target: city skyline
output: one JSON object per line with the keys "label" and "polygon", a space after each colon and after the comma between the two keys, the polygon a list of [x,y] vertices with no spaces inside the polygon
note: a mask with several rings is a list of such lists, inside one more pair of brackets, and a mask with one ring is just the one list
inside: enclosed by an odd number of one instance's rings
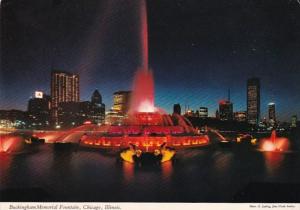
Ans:
{"label": "city skyline", "polygon": [[[216,104],[209,103],[205,102],[197,104],[193,103],[195,105],[191,106],[190,103],[183,103],[179,101],[177,101],[182,107],[182,112],[190,110],[195,110],[193,111],[199,110],[200,107],[207,107],[202,105],[207,105],[208,111],[208,117],[215,117],[215,111],[219,109],[219,105],[220,101],[227,100],[225,96],[223,98],[217,99],[216,100]],[[33,98],[34,94],[36,94],[36,91],[40,91],[44,94],[50,95],[51,85],[50,86],[48,92],[40,89],[37,89],[33,90],[31,96],[20,106],[6,108],[6,110],[14,109],[18,109],[23,111],[27,111],[27,104],[29,99]],[[272,103],[277,104],[275,99],[271,101],[269,101],[264,104],[260,104],[260,109],[264,111],[261,114],[260,119],[267,118],[269,117],[269,104]],[[233,104],[233,112],[247,111],[247,97],[245,97],[245,104],[246,104],[244,108],[240,106],[239,108],[235,108],[235,103],[234,99],[229,101]],[[111,96],[109,96],[112,100],[103,104],[108,104],[111,105],[106,107],[106,111],[110,111],[113,106],[113,101],[114,93],[120,91],[132,91],[129,89],[125,89],[127,90],[115,90]],[[282,118],[279,112],[276,112],[277,116],[278,116],[279,120],[286,121],[290,121],[290,119],[294,114],[286,116],[287,117],[283,120],[279,118]],[[168,112],[168,113],[172,113],[173,106],[167,107],[159,106],[159,104],[156,104],[157,106],[162,108]],[[51,74],[57,72],[61,72],[64,74],[72,75],[75,74],[68,71],[62,70],[64,71],[53,70]],[[79,96],[79,101],[88,101],[90,96],[91,95],[88,95],[83,98]],[[94,90],[99,90],[102,97],[107,99],[108,97],[103,95],[101,91],[95,87]],[[80,75],[76,74],[79,76],[79,84],[80,84]],[[79,86],[79,89],[83,89],[80,86],[80,85]],[[169,104],[175,105],[171,102]],[[229,90],[224,90],[225,92]],[[247,81],[244,82],[247,83]],[[176,103],[175,100],[174,103]]]}
{"label": "city skyline", "polygon": [[[186,114],[189,111],[201,111],[201,109],[205,108],[208,115],[208,117],[217,117],[215,112],[213,111],[220,111],[221,107],[221,104],[229,103],[231,106],[232,114],[236,113],[243,112],[247,113],[247,106],[244,110],[242,109],[238,110],[234,108],[234,101],[231,100],[231,91],[229,88],[227,99],[223,98],[224,99],[219,100],[216,106],[217,107],[215,110],[211,110],[207,107],[202,106],[198,106],[194,108],[190,108],[189,104],[176,103],[178,104],[173,104],[173,107],[164,110],[168,111],[168,113],[170,113],[174,112],[174,105],[180,105],[182,110],[182,114]],[[35,90],[31,97],[29,99],[26,103],[26,105],[25,110],[21,110],[23,111],[27,111],[28,109],[28,104],[32,99],[36,98],[43,97],[43,95],[49,95],[49,93],[41,91],[42,90]],[[51,74],[51,79],[56,74],[66,76],[74,77],[75,76],[80,82],[80,75],[71,73],[67,71],[63,71],[53,70]],[[118,90],[113,93],[112,98],[111,106],[107,107],[105,111],[108,112],[114,110],[115,104],[115,95],[122,92],[131,92],[131,90]],[[263,116],[259,116],[261,114],[258,114],[258,117],[261,120],[265,119],[270,118],[270,105],[271,103],[274,107],[276,103],[272,101],[273,102],[269,102],[266,106],[266,112]],[[79,93],[78,94],[77,98],[78,96],[77,102],[84,102],[89,100],[89,97],[84,100],[81,99]],[[94,95],[96,91],[100,96],[102,102],[102,95],[96,87],[93,92]],[[249,78],[247,81],[247,85],[249,80],[255,80],[260,79],[255,77],[256,78]],[[78,87],[76,87],[80,89],[80,83],[79,81]],[[9,108],[11,109],[6,109],[8,110],[12,110],[17,108]],[[276,112],[276,117],[277,119],[278,112]],[[260,102],[260,109],[262,108]],[[288,122],[291,119],[287,119]],[[260,92],[260,89],[257,91]],[[233,116],[230,117],[233,119]],[[259,123],[255,123],[253,124],[257,124]],[[275,110],[274,113],[275,115]]]}
{"label": "city skyline", "polygon": [[[186,207],[196,208],[202,203],[240,203],[249,208],[296,208],[300,197],[300,108],[300,0],[234,0],[228,1],[206,0],[1,0],[0,125],[0,150],[1,170],[0,199],[9,209],[86,209],[121,210],[124,203],[175,203],[177,208]],[[14,205],[15,201],[27,203]]]}
{"label": "city skyline", "polygon": [[[261,78],[261,118],[268,116],[268,102],[275,102],[279,120],[289,120],[292,115],[299,115],[300,99],[299,93],[300,63],[297,58],[300,47],[299,24],[296,20],[299,15],[299,5],[295,2],[278,1],[259,4],[254,2],[238,1],[217,4],[209,1],[168,1],[161,3],[149,0],[148,5],[150,61],[149,65],[153,71],[156,91],[156,105],[170,113],[174,104],[188,105],[193,109],[197,109],[201,106],[208,107],[210,117],[218,107],[218,101],[226,98],[228,88],[230,88],[234,111],[246,111],[246,80],[254,76]],[[5,109],[15,108],[25,110],[27,101],[35,90],[41,90],[49,94],[50,81],[49,76],[52,69],[59,69],[81,74],[81,100],[87,100],[94,89],[99,90],[108,109],[112,106],[113,92],[120,90],[130,90],[134,74],[139,64],[139,55],[135,32],[138,24],[136,20],[137,13],[135,3],[122,3],[115,1],[92,1],[88,4],[83,1],[68,3],[64,1],[56,1],[56,5],[50,0],[43,4],[34,1],[28,6],[23,3],[16,4],[13,0],[7,0],[2,3],[3,19],[3,50],[4,56],[1,72],[1,85],[0,108]],[[13,15],[9,15],[9,11],[14,11]],[[108,12],[109,7],[115,8]],[[57,20],[61,24],[55,24]]]}

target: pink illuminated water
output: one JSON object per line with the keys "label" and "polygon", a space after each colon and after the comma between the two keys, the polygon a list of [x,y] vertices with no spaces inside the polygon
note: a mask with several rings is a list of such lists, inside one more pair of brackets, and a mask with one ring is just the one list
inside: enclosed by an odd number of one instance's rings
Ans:
{"label": "pink illuminated water", "polygon": [[141,0],[140,3],[140,37],[141,43],[140,42],[141,53],[141,67],[137,71],[134,78],[132,91],[133,89],[129,113],[145,112],[155,112],[158,110],[154,104],[154,84],[152,72],[149,70],[148,61],[148,40],[147,17],[147,13],[146,4],[145,0]]}
{"label": "pink illuminated water", "polygon": [[1,135],[0,138],[0,153],[13,153],[22,151],[24,144],[24,139],[23,141],[22,137],[13,135]]}
{"label": "pink illuminated water", "polygon": [[287,151],[289,148],[289,141],[287,138],[283,137],[277,137],[276,132],[274,129],[271,134],[270,138],[266,138],[261,140],[260,146],[261,150],[266,151]]}
{"label": "pink illuminated water", "polygon": [[135,75],[134,81],[133,84],[133,89],[130,107],[130,113],[143,112],[155,112],[156,110],[155,106],[154,105],[154,84],[153,79],[152,72],[147,70],[148,71],[142,70],[138,70]]}
{"label": "pink illuminated water", "polygon": [[147,13],[146,3],[145,0],[139,0],[140,2],[140,18],[141,16],[140,23],[140,35],[141,45],[140,43],[142,58],[141,66],[144,67],[140,70],[144,70],[147,71],[148,69],[148,32]]}

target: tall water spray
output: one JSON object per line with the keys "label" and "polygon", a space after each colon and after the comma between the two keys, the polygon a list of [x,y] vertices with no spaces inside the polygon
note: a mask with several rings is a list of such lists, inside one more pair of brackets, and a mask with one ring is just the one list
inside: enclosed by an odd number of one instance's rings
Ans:
{"label": "tall water spray", "polygon": [[148,47],[148,31],[147,12],[147,8],[145,0],[138,0],[140,3],[140,39],[141,57],[141,64],[142,70],[143,70],[147,71],[149,66],[148,65],[149,56]]}
{"label": "tall water spray", "polygon": [[146,0],[137,0],[139,5],[139,9],[140,25],[139,23],[140,31],[140,48],[141,58],[140,67],[138,68],[134,78],[133,85],[133,89],[129,113],[145,112],[155,112],[156,110],[154,103],[154,84],[152,72],[149,68],[148,60],[149,58],[148,53],[149,55],[148,48],[148,34],[147,13]]}

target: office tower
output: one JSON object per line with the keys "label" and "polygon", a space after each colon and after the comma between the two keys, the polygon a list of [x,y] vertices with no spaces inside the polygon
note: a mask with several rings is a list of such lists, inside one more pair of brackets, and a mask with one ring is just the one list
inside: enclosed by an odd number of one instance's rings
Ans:
{"label": "office tower", "polygon": [[113,105],[112,110],[119,113],[124,115],[127,114],[127,113],[129,109],[129,105],[130,101],[131,91],[118,91],[113,94]]}
{"label": "office tower", "polygon": [[61,71],[53,71],[51,75],[51,109],[52,119],[53,123],[57,124],[58,122],[58,107],[60,103],[65,102],[79,102],[79,75]]}
{"label": "office tower", "polygon": [[247,80],[247,115],[248,123],[255,125],[256,125],[259,123],[260,117],[260,82],[259,78],[251,78]]}
{"label": "office tower", "polygon": [[70,101],[68,102],[60,102],[58,106],[57,113],[57,125],[58,125],[62,128],[68,128],[76,126],[82,125],[85,119],[85,114],[80,113],[81,107],[81,103],[83,102],[74,102]]}
{"label": "office tower", "polygon": [[239,112],[235,112],[234,115],[234,120],[238,121],[239,122],[245,122],[247,120],[247,116],[246,111],[237,111]]}
{"label": "office tower", "polygon": [[91,103],[96,104],[101,104],[102,102],[102,97],[98,90],[95,90],[92,95],[91,99]]}
{"label": "office tower", "polygon": [[34,98],[31,98],[28,102],[28,114],[29,126],[32,128],[43,128],[48,126],[50,122],[50,113],[51,97],[47,95],[43,94],[44,93],[40,91],[36,91],[35,94]]}
{"label": "office tower", "polygon": [[219,103],[219,116],[220,120],[233,120],[233,104],[228,100],[221,100]]}
{"label": "office tower", "polygon": [[105,105],[106,104],[102,103],[102,97],[98,90],[95,90],[92,95],[91,100],[91,104],[89,112],[90,120],[95,123],[98,124],[104,123],[105,117]]}
{"label": "office tower", "polygon": [[173,113],[176,114],[181,115],[181,108],[180,104],[174,104],[173,107]]}
{"label": "office tower", "polygon": [[199,110],[199,117],[202,118],[207,118],[208,116],[208,108],[206,107],[200,107]]}
{"label": "office tower", "polygon": [[275,103],[270,103],[269,102],[268,107],[269,121],[270,125],[274,126],[274,125],[276,122],[276,116],[275,107]]}
{"label": "office tower", "polygon": [[220,116],[218,108],[215,113],[215,115],[216,119],[220,119]]}
{"label": "office tower", "polygon": [[293,128],[297,127],[297,115],[293,115],[291,121],[291,127],[293,127]]}
{"label": "office tower", "polygon": [[123,119],[127,116],[127,112],[129,111],[130,105],[131,91],[118,91],[113,94],[113,105],[111,109],[106,113],[105,119],[105,123],[108,124],[121,124],[123,123]]}

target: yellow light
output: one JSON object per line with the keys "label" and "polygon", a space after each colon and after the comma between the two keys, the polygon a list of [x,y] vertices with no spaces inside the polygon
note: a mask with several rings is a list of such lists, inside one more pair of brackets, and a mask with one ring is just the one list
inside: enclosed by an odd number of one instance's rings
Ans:
{"label": "yellow light", "polygon": [[134,161],[133,156],[135,155],[135,151],[130,149],[126,150],[120,153],[120,157],[125,161],[132,163],[134,163]]}
{"label": "yellow light", "polygon": [[154,150],[154,155],[157,156],[160,154],[160,151],[157,149]]}
{"label": "yellow light", "polygon": [[162,158],[161,162],[165,162],[171,160],[175,154],[176,153],[175,150],[165,149],[163,149],[161,150]]}
{"label": "yellow light", "polygon": [[257,143],[257,139],[256,138],[252,138],[254,139],[251,139],[251,144],[255,145]]}
{"label": "yellow light", "polygon": [[139,157],[142,155],[142,151],[140,150],[136,150],[136,156]]}

